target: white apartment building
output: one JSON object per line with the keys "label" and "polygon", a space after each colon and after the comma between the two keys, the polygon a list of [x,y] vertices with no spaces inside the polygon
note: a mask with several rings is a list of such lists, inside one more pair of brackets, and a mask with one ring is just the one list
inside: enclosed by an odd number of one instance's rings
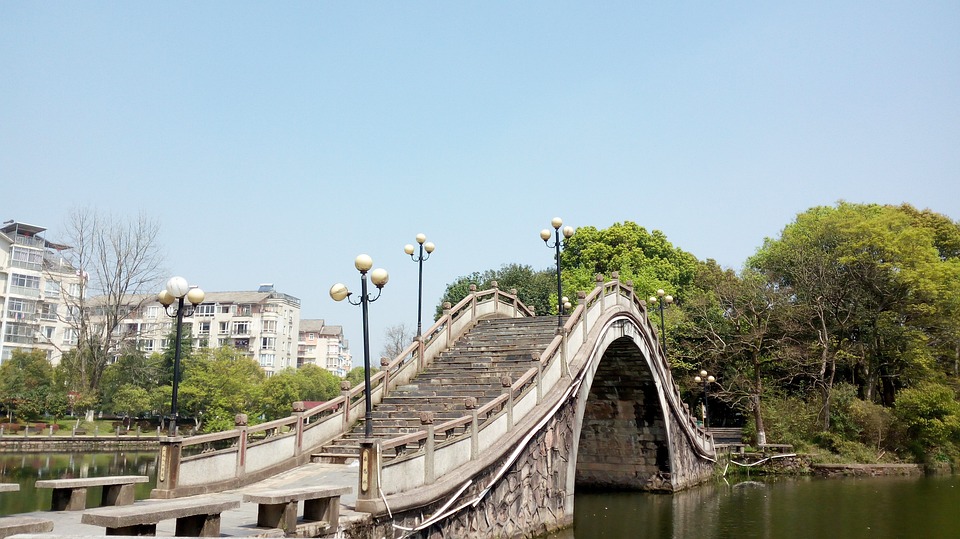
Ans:
{"label": "white apartment building", "polygon": [[60,252],[71,247],[50,242],[41,235],[46,228],[10,220],[0,225],[0,317],[0,362],[9,358],[14,349],[43,350],[53,365],[59,363],[62,353],[76,346],[78,334],[71,324],[72,318],[66,296],[78,297],[81,290],[81,280],[76,271],[60,257]]}
{"label": "white apartment building", "polygon": [[[204,303],[197,306],[192,316],[183,318],[183,334],[192,336],[195,347],[234,347],[256,360],[269,376],[286,368],[296,368],[298,364],[298,334],[300,326],[300,299],[276,291],[272,284],[265,284],[255,291],[221,292],[206,292]],[[126,338],[135,341],[138,348],[147,353],[162,352],[174,344],[170,339],[174,331],[174,320],[166,314],[164,307],[155,298],[132,296],[132,304],[144,302],[140,308],[132,311],[123,321],[119,329]]]}
{"label": "white apartment building", "polygon": [[314,364],[328,370],[339,377],[345,377],[352,367],[352,357],[349,350],[348,342],[344,337],[342,326],[334,325],[326,325],[324,319],[305,319],[300,321],[297,365]]}

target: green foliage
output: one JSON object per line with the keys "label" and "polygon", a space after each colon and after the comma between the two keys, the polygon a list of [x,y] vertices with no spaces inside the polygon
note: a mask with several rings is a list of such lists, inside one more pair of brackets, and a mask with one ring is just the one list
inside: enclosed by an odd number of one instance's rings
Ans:
{"label": "green foliage", "polygon": [[53,371],[44,351],[36,349],[31,351],[27,351],[20,349],[14,349],[10,358],[0,364],[0,397],[8,413],[14,412],[25,419],[31,420],[39,418],[44,412],[50,395],[52,391]]}
{"label": "green foliage", "polygon": [[900,392],[894,409],[894,413],[900,428],[904,430],[910,449],[916,457],[923,460],[956,457],[960,436],[960,406],[952,389],[944,385],[932,382],[924,382],[916,387],[905,389]]}
{"label": "green foliage", "polygon": [[151,405],[150,394],[146,389],[132,384],[122,384],[116,391],[112,398],[113,408],[113,412],[126,416],[136,416],[151,409]]}
{"label": "green foliage", "polygon": [[[355,367],[348,372],[344,379],[350,382],[351,388],[355,387],[364,383],[365,379],[363,367]],[[379,371],[375,368],[371,368],[371,377]]]}
{"label": "green foliage", "polygon": [[260,399],[265,374],[256,362],[230,347],[222,347],[214,349],[203,349],[185,366],[184,377],[179,389],[179,403],[181,416],[190,416],[203,425],[202,430],[208,432],[228,423],[231,429],[236,414],[249,412],[257,409],[257,404]]}
{"label": "green foliage", "polygon": [[266,379],[262,387],[261,410],[266,419],[275,419],[290,415],[292,403],[298,401],[327,401],[339,395],[339,379],[327,370],[315,365],[305,365],[298,369],[285,369]]}
{"label": "green foliage", "polygon": [[[141,351],[134,349],[129,349],[112,364],[106,368],[101,378],[100,385],[102,396],[102,404],[106,409],[117,411],[123,410],[129,412],[130,410],[116,404],[116,395],[122,387],[127,386],[143,389],[145,394],[160,384],[163,377],[162,368],[162,357],[159,353],[147,356]],[[137,410],[137,412],[150,410],[150,406]]]}
{"label": "green foliage", "polygon": [[469,285],[476,285],[478,290],[485,290],[492,287],[492,282],[496,281],[500,290],[507,291],[516,288],[518,296],[523,303],[531,307],[539,314],[556,313],[557,300],[556,295],[556,270],[535,271],[529,266],[517,264],[507,264],[496,270],[492,269],[459,277],[447,287],[436,312],[437,317],[442,316],[442,306],[445,301],[455,305],[469,294]]}

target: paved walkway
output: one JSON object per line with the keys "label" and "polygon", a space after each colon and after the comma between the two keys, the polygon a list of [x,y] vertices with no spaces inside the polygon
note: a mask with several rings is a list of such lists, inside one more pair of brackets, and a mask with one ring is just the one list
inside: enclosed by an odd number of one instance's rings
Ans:
{"label": "paved walkway", "polygon": [[[366,513],[356,513],[354,509],[357,496],[358,472],[357,465],[323,464],[309,463],[260,482],[237,489],[214,494],[204,495],[227,499],[242,500],[242,494],[259,490],[311,486],[349,486],[352,492],[341,497],[341,524],[364,518]],[[239,508],[221,513],[221,535],[232,536],[284,536],[277,530],[270,531],[255,527],[258,506],[255,502],[241,503]],[[53,534],[62,535],[93,535],[104,536],[105,528],[80,523],[82,511],[47,511],[27,513],[26,515],[52,520],[54,524]],[[173,536],[175,525],[174,519],[159,522],[156,535]],[[161,502],[164,500],[138,500],[136,504],[148,504]]]}

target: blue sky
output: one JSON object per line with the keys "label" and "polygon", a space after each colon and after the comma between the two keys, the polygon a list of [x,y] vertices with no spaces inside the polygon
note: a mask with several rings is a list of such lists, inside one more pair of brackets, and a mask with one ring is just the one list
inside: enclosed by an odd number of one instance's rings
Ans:
{"label": "blue sky", "polygon": [[391,281],[370,313],[373,356],[380,355],[383,331],[392,324],[416,325],[416,265],[402,251],[422,231],[438,248],[424,267],[424,302],[428,313],[455,277],[516,262],[543,269],[553,262],[537,233],[558,215],[569,225],[602,227],[628,220],[663,231],[676,246],[734,269],[799,213],[813,206],[847,201],[910,204],[960,218],[960,2],[603,2],[282,2],[1,2],[0,10],[0,216],[49,227],[52,240],[70,209],[86,205],[128,216],[142,211],[161,220],[169,270],[208,290],[249,290],[266,281],[303,300],[303,316],[344,325],[356,359],[361,359],[360,309],[330,301],[328,287],[339,280],[359,289],[353,258],[363,252],[391,273]]}

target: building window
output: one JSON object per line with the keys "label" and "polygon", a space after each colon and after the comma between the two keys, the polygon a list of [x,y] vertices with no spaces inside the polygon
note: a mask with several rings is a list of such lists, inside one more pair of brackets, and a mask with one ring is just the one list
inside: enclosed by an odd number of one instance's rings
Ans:
{"label": "building window", "polygon": [[216,309],[216,304],[210,303],[204,303],[197,306],[195,310],[195,316],[200,317],[211,317],[215,315]]}
{"label": "building window", "polygon": [[222,314],[231,314],[233,311],[234,306],[229,304],[223,304],[219,305],[219,312]]}
{"label": "building window", "polygon": [[308,333],[308,340],[315,340],[316,336],[315,333]]}
{"label": "building window", "polygon": [[40,278],[36,276],[19,274],[13,273],[11,280],[11,286],[28,289],[34,289],[38,290],[40,287]]}
{"label": "building window", "polygon": [[44,294],[46,298],[54,299],[59,298],[60,295],[61,285],[60,281],[46,280],[44,284]]}
{"label": "building window", "polygon": [[275,320],[263,320],[262,325],[263,329],[261,330],[265,333],[276,333],[277,324]]}
{"label": "building window", "polygon": [[160,306],[148,306],[146,310],[146,318],[150,318],[153,319],[157,318],[160,314]]}
{"label": "building window", "polygon": [[228,345],[229,343],[229,339],[225,338],[218,338],[217,341],[217,346],[219,347],[223,347]]}
{"label": "building window", "polygon": [[273,367],[275,362],[275,354],[261,354],[259,359],[261,367]]}
{"label": "building window", "polygon": [[198,333],[201,335],[209,335],[210,333],[211,323],[208,321],[199,321],[198,324]]}
{"label": "building window", "polygon": [[13,247],[12,252],[12,266],[20,268],[38,271],[42,269],[43,256],[42,252],[30,249],[25,249],[21,247]]}
{"label": "building window", "polygon": [[224,321],[220,321],[222,322],[219,322],[219,327],[218,334],[222,335],[226,335],[229,334],[229,322]]}
{"label": "building window", "polygon": [[64,331],[63,344],[68,345],[76,345],[78,341],[78,333],[76,329],[72,328],[66,328]]}
{"label": "building window", "polygon": [[55,327],[51,326],[44,326],[40,329],[43,335],[48,341],[52,341],[55,335]]}
{"label": "building window", "polygon": [[252,316],[252,310],[251,305],[238,305],[236,312],[236,316]]}
{"label": "building window", "polygon": [[274,350],[276,346],[276,337],[261,337],[261,350]]}
{"label": "building window", "polygon": [[145,352],[152,352],[154,349],[154,340],[150,339],[142,339],[138,341],[138,348]]}
{"label": "building window", "polygon": [[79,297],[81,293],[81,287],[79,283],[71,283],[68,288],[68,294],[73,297]]}
{"label": "building window", "polygon": [[233,327],[232,334],[237,335],[248,335],[250,332],[250,321],[233,321]]}

